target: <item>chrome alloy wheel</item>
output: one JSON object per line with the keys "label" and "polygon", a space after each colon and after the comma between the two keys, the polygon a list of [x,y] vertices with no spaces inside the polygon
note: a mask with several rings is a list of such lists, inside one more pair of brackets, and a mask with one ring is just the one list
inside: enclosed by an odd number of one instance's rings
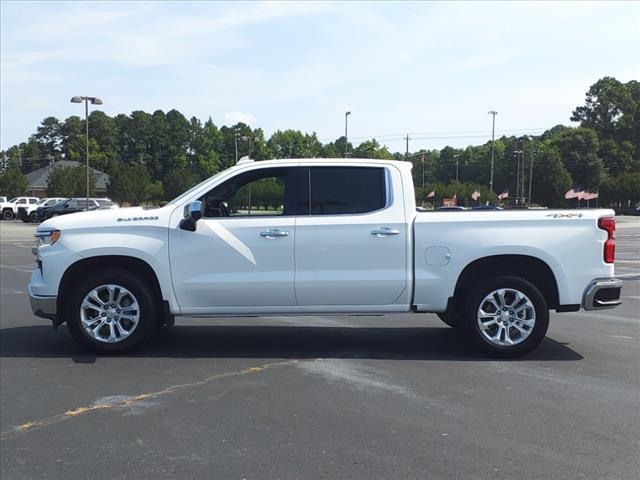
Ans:
{"label": "chrome alloy wheel", "polygon": [[96,287],[85,296],[80,308],[80,317],[83,330],[92,339],[106,343],[118,343],[130,336],[135,331],[140,319],[140,309],[138,301],[130,291],[120,285],[108,284]]}
{"label": "chrome alloy wheel", "polygon": [[492,344],[500,346],[511,346],[516,345],[526,340],[534,329],[536,318],[535,309],[531,300],[524,294],[518,290],[507,288],[500,288],[489,293],[481,302],[477,312],[477,322],[482,335]]}

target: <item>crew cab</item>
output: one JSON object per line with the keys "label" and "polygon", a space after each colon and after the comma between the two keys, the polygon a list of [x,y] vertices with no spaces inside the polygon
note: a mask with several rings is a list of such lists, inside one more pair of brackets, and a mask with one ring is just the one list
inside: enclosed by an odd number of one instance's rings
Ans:
{"label": "crew cab", "polygon": [[39,200],[36,204],[28,204],[25,206],[19,206],[18,208],[17,217],[26,223],[29,222],[38,222],[37,210],[42,208],[51,207],[66,199],[64,198],[44,198]]}
{"label": "crew cab", "polygon": [[615,223],[613,210],[449,211],[417,212],[410,163],[361,159],[291,159],[254,162],[247,159],[199,184],[159,209],[132,208],[89,212],[49,219],[37,227],[35,250],[37,264],[28,287],[32,309],[39,316],[51,319],[56,326],[66,321],[72,337],[98,353],[122,353],[138,345],[162,324],[173,325],[175,316],[264,316],[273,315],[435,313],[488,356],[513,357],[528,353],[540,343],[547,331],[550,308],[560,312],[612,308],[619,304],[622,282],[614,277]]}
{"label": "crew cab", "polygon": [[18,208],[27,206],[32,205],[36,205],[40,199],[36,197],[15,197],[6,202],[2,202],[0,205],[0,210],[2,218],[6,220],[10,220],[16,217],[18,213]]}

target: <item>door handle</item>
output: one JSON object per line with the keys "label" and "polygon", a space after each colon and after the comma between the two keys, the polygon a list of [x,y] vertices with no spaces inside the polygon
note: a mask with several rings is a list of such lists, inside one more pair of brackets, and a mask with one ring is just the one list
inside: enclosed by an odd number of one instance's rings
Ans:
{"label": "door handle", "polygon": [[260,232],[260,236],[264,238],[271,239],[273,239],[277,237],[286,237],[290,234],[289,233],[288,231],[282,231],[275,229],[268,229],[268,230]]}
{"label": "door handle", "polygon": [[400,230],[395,228],[386,227],[382,227],[378,229],[373,229],[370,234],[380,237],[385,237],[391,235],[398,235],[400,232]]}

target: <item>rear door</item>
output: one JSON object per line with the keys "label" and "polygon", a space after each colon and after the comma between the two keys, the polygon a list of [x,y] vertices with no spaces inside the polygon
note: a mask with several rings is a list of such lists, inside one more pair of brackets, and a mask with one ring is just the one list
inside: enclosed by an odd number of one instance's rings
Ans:
{"label": "rear door", "polygon": [[295,288],[298,305],[305,306],[349,305],[387,305],[396,302],[407,286],[407,233],[400,176],[397,170],[393,176],[390,167],[338,166],[309,167],[310,208],[307,215],[298,217],[296,225],[295,252],[296,275]]}

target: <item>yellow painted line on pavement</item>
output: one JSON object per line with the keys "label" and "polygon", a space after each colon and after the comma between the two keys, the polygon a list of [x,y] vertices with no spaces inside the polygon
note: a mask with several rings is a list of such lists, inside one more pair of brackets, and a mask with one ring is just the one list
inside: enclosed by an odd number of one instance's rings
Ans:
{"label": "yellow painted line on pavement", "polygon": [[164,389],[158,391],[140,394],[115,403],[102,403],[78,407],[50,417],[38,420],[26,422],[0,434],[0,440],[5,440],[13,436],[67,420],[71,418],[88,414],[99,411],[128,406],[144,400],[170,394],[180,390],[201,386],[225,378],[245,375],[249,374],[262,372],[269,369],[293,365],[299,363],[298,359],[288,361],[268,363],[263,365],[250,367],[242,370],[217,374],[198,381],[170,386]]}

